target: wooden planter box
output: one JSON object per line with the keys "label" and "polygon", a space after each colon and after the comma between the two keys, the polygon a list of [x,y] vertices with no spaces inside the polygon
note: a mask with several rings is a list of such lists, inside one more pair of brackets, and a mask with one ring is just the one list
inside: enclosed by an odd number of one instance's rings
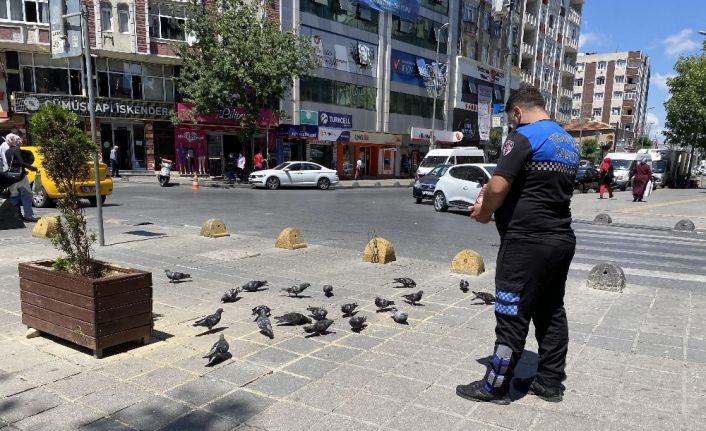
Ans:
{"label": "wooden planter box", "polygon": [[51,267],[52,261],[38,261],[19,264],[21,299],[22,321],[27,326],[92,349],[96,358],[102,358],[103,349],[130,341],[139,340],[146,344],[150,339],[153,327],[152,304],[152,280],[151,273],[137,270],[105,265],[110,269],[118,273],[104,278],[92,279],[75,274],[53,271]]}

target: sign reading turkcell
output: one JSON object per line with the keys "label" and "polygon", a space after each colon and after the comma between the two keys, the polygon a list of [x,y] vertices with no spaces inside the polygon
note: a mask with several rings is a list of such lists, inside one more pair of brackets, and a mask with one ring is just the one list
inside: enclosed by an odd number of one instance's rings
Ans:
{"label": "sign reading turkcell", "polygon": [[334,128],[352,128],[352,115],[334,113],[330,112],[323,112],[319,111],[319,120],[318,125],[323,127]]}
{"label": "sign reading turkcell", "polygon": [[[81,20],[80,13],[80,0],[49,0],[50,32],[51,56],[54,58],[76,57],[82,54]],[[64,18],[64,14],[73,16]]]}
{"label": "sign reading turkcell", "polygon": [[397,16],[407,21],[416,22],[421,2],[421,0],[356,0],[355,3],[362,4],[370,8],[375,10],[387,12]]}
{"label": "sign reading turkcell", "polygon": [[[96,98],[95,111],[97,117],[170,120],[174,110],[174,104],[170,103],[123,99],[107,98]],[[29,114],[35,113],[44,105],[53,103],[61,106],[80,116],[88,116],[90,113],[88,109],[88,98],[80,96],[54,95],[15,92],[15,112]]]}

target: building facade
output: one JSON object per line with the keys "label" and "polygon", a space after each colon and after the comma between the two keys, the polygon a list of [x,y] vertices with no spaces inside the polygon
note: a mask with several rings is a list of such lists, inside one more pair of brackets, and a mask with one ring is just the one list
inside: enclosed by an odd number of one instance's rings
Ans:
{"label": "building facade", "polygon": [[598,121],[610,124],[615,130],[613,146],[620,148],[630,148],[633,138],[646,134],[646,124],[647,102],[649,90],[650,68],[649,58],[640,51],[627,51],[623,52],[579,54],[576,73],[574,84],[571,118],[578,121]]}

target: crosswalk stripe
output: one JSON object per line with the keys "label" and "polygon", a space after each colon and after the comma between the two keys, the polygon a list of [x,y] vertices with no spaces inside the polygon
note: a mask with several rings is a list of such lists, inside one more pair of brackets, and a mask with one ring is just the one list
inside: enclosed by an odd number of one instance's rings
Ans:
{"label": "crosswalk stripe", "polygon": [[594,254],[576,253],[574,256],[574,263],[578,260],[583,261],[592,261],[596,263],[601,262],[612,262],[622,266],[628,267],[632,265],[643,265],[656,268],[664,268],[673,270],[679,268],[686,270],[698,270],[693,263],[683,263],[667,260],[650,259],[630,257],[618,257],[602,256]]}
{"label": "crosswalk stripe", "polygon": [[575,234],[578,236],[599,236],[603,238],[607,235],[631,238],[652,239],[670,239],[668,240],[684,243],[693,243],[706,244],[706,238],[692,238],[676,236],[667,233],[663,235],[657,235],[653,233],[636,233],[612,230],[600,230],[578,229],[574,229]]}
{"label": "crosswalk stripe", "polygon": [[593,247],[579,244],[577,247],[577,251],[594,251],[606,254],[617,253],[620,255],[631,255],[649,257],[653,257],[655,261],[659,261],[660,258],[668,258],[697,261],[706,261],[706,256],[695,256],[691,254],[682,253],[682,254],[662,252],[658,253],[648,250],[641,251],[632,249],[633,244],[625,244],[623,249],[614,251],[608,250],[603,246]]}
{"label": "crosswalk stripe", "polygon": [[[650,277],[664,279],[688,281],[706,283],[706,275],[687,274],[663,271],[657,271],[637,268],[621,267],[626,275],[634,275],[644,277]],[[571,269],[589,271],[596,265],[580,263],[572,263]]]}

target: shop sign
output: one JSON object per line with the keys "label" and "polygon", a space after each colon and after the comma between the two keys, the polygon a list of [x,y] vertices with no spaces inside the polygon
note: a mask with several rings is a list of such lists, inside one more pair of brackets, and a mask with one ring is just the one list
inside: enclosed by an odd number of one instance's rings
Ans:
{"label": "shop sign", "polygon": [[351,142],[365,143],[387,145],[396,145],[402,143],[402,139],[401,135],[383,133],[377,132],[355,131],[351,131]]}
{"label": "shop sign", "polygon": [[400,82],[421,87],[425,86],[422,75],[426,74],[426,70],[422,70],[421,65],[434,64],[434,61],[393,49],[391,53],[391,81]]}
{"label": "shop sign", "polygon": [[377,77],[377,72],[376,61],[377,49],[376,45],[341,35],[327,32],[319,29],[302,25],[300,30],[303,35],[308,36],[316,58],[321,68],[333,69],[356,74]]}
{"label": "shop sign", "polygon": [[[245,109],[240,107],[224,107],[214,114],[205,115],[196,117],[196,123],[208,124],[231,125],[236,126],[240,124],[246,113]],[[190,116],[191,105],[187,103],[177,103],[177,116],[183,121],[194,121]],[[259,121],[261,126],[265,126],[268,124],[275,124],[277,120],[271,110],[261,110]]]}
{"label": "shop sign", "polygon": [[318,136],[319,141],[328,141],[349,142],[351,139],[351,134],[349,130],[343,130],[339,128],[323,127],[319,127]]}
{"label": "shop sign", "polygon": [[356,3],[362,4],[372,9],[379,11],[387,12],[408,21],[416,22],[421,3],[421,0],[355,0]]}
{"label": "shop sign", "polygon": [[176,142],[176,146],[185,148],[192,147],[205,147],[207,140],[207,133],[205,130],[180,126],[175,127]]}
{"label": "shop sign", "polygon": [[318,125],[318,112],[316,111],[301,110],[300,113],[300,124],[303,124]]}
{"label": "shop sign", "polygon": [[[451,131],[435,130],[435,140],[438,142],[460,142],[463,138],[463,133],[459,131]],[[414,141],[429,141],[433,130],[426,128],[411,127],[411,139]]]}
{"label": "shop sign", "polygon": [[473,112],[477,112],[478,110],[478,106],[477,104],[464,102],[463,105],[463,109],[469,111]]}
{"label": "shop sign", "polygon": [[[138,100],[107,98],[97,97],[95,103],[95,112],[97,117],[106,118],[122,118],[141,119],[170,120],[173,112],[173,104],[169,103]],[[80,116],[89,116],[88,98],[80,96],[55,95],[15,92],[15,112],[29,114],[35,113],[43,106],[49,104],[56,104]]]}
{"label": "shop sign", "polygon": [[278,126],[276,130],[276,136],[279,137],[293,139],[317,139],[319,135],[318,128],[317,126],[309,125],[292,125],[288,124]]}
{"label": "shop sign", "polygon": [[322,127],[335,128],[352,128],[352,115],[334,113],[330,112],[319,112],[318,119],[318,125]]}

